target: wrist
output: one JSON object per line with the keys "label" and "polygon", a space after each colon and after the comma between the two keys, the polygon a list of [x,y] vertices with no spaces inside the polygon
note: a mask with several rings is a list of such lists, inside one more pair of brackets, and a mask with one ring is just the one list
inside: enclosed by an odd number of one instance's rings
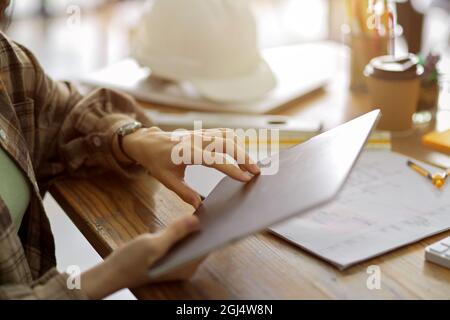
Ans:
{"label": "wrist", "polygon": [[[122,146],[123,150],[126,154],[127,157],[132,159],[135,163],[140,163],[140,152],[142,148],[142,138],[144,135],[147,129],[145,128],[141,128],[136,131],[123,137],[122,140]],[[128,161],[130,161],[129,158]]]}
{"label": "wrist", "polygon": [[85,294],[91,299],[97,300],[98,299],[102,299],[115,292],[123,288],[116,273],[113,266],[109,266],[109,264],[105,261],[86,271],[81,274],[81,287]]}
{"label": "wrist", "polygon": [[[139,162],[136,156],[136,150],[138,150],[136,140],[137,137],[141,135],[141,133],[144,128],[141,128],[136,131],[125,136],[121,137],[116,133],[113,138],[113,143],[112,147],[114,155],[119,162],[130,165]],[[119,139],[122,139],[122,147],[121,149]]]}
{"label": "wrist", "polygon": [[155,141],[153,138],[156,134],[162,131],[157,127],[151,127],[149,128],[140,128],[135,132],[128,135],[122,138],[122,146],[125,152],[129,157],[133,159],[134,163],[138,163],[142,165],[146,162],[144,149],[149,149],[153,150]]}

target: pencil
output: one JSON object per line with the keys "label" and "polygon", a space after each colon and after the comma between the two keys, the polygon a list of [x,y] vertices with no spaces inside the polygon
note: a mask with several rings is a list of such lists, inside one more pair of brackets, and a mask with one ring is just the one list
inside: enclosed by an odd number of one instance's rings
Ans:
{"label": "pencil", "polygon": [[407,165],[421,175],[429,179],[432,183],[437,189],[441,189],[445,184],[446,180],[449,175],[449,169],[447,169],[444,173],[440,173],[432,174],[422,167],[417,164],[416,164],[410,160],[407,160]]}
{"label": "pencil", "polygon": [[408,160],[406,164],[418,173],[423,176],[432,180],[432,175],[427,170],[416,164],[410,160]]}

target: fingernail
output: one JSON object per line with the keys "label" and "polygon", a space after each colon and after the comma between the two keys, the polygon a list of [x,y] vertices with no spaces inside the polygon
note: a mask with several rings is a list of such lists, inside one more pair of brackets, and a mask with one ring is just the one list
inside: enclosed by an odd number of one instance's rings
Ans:
{"label": "fingernail", "polygon": [[252,164],[252,167],[254,171],[255,174],[260,174],[261,171],[258,165],[254,164],[253,166]]}
{"label": "fingernail", "polygon": [[195,201],[194,205],[195,209],[199,209],[197,208],[201,205],[202,201],[201,197],[197,196],[195,200]]}

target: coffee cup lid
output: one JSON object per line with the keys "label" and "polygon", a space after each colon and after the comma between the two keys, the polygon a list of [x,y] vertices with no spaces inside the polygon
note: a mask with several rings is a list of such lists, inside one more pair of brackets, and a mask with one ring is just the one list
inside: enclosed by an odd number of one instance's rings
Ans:
{"label": "coffee cup lid", "polygon": [[366,67],[364,71],[364,75],[378,78],[392,80],[398,80],[411,79],[419,77],[424,71],[423,67],[419,64],[419,60],[417,56],[413,54],[409,54],[402,57],[395,57],[388,55],[384,56],[380,56],[372,59]]}

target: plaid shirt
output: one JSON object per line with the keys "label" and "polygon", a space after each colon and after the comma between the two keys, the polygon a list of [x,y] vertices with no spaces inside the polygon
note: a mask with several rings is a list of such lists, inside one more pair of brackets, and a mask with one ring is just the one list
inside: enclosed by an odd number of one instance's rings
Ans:
{"label": "plaid shirt", "polygon": [[0,196],[0,299],[66,299],[87,298],[81,290],[68,290],[66,283],[68,275],[58,273],[55,268],[55,259],[54,244],[49,222],[43,208],[42,197],[49,183],[56,178],[69,175],[88,175],[108,170],[113,170],[127,176],[131,176],[142,171],[140,167],[124,168],[114,158],[111,145],[115,130],[122,125],[136,119],[148,125],[148,120],[132,99],[126,95],[100,88],[84,98],[71,83],[53,81],[47,77],[33,55],[25,48],[0,33],[0,145],[12,158],[28,179],[32,193],[31,200],[25,214],[18,235],[8,210]]}

